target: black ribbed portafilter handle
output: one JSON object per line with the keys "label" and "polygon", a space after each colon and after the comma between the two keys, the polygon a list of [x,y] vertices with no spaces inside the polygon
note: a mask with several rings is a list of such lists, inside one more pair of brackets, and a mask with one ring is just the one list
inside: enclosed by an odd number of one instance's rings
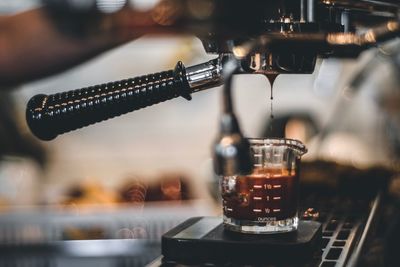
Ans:
{"label": "black ribbed portafilter handle", "polygon": [[124,114],[133,111],[181,96],[189,100],[191,91],[186,76],[186,71],[182,62],[178,62],[174,70],[156,73],[143,76],[75,90],[59,93],[52,95],[37,95],[31,98],[27,105],[26,116],[27,122],[34,135],[43,140],[52,140],[60,134],[86,126]]}

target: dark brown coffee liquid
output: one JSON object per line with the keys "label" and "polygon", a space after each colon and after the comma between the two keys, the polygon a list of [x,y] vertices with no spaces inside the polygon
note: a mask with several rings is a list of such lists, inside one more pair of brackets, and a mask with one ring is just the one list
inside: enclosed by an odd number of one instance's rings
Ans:
{"label": "dark brown coffee liquid", "polygon": [[266,74],[266,76],[270,83],[271,88],[271,92],[270,99],[273,100],[273,86],[275,81],[279,74]]}
{"label": "dark brown coffee liquid", "polygon": [[275,80],[279,74],[266,74],[266,76],[270,83],[271,88],[270,91],[270,121],[271,119],[270,126],[270,130],[272,133],[273,118],[274,120],[273,109],[273,98],[274,100],[273,93],[273,87]]}
{"label": "dark brown coffee liquid", "polygon": [[260,169],[247,176],[237,176],[236,181],[235,190],[227,192],[222,186],[222,191],[224,214],[228,217],[241,220],[248,220],[261,222],[266,221],[282,220],[294,217],[297,211],[298,191],[298,178],[294,171],[290,173],[286,170],[275,169],[271,170],[265,169]]}

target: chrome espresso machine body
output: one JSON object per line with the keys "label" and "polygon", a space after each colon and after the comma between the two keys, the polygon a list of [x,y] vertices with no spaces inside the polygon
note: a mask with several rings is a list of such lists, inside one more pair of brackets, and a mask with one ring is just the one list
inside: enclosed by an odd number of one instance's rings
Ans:
{"label": "chrome espresso machine body", "polygon": [[[178,62],[175,69],[147,75],[50,95],[36,95],[29,101],[26,112],[27,122],[34,135],[43,140],[51,140],[64,133],[181,96],[188,100],[197,92],[223,84],[223,112],[220,122],[220,133],[214,146],[214,167],[217,174],[230,175],[250,172],[251,160],[247,152],[250,144],[243,137],[234,111],[231,88],[233,74],[261,74],[273,79],[276,74],[308,74],[313,72],[318,58],[336,57],[341,58],[357,58],[363,50],[377,46],[386,41],[396,39],[400,34],[400,3],[395,0],[376,1],[366,0],[269,0],[163,0],[155,2],[151,9],[151,20],[133,28],[129,28],[129,20],[135,18],[125,18],[128,31],[139,33],[166,33],[171,34],[190,33],[200,38],[207,53],[216,55],[215,59],[195,66],[185,67],[182,62]],[[326,212],[319,218],[324,227],[313,230],[323,236],[323,254],[313,254],[311,247],[319,245],[315,238],[298,250],[291,246],[287,255],[313,255],[306,264],[303,260],[300,266],[357,266],[363,245],[381,200],[381,195],[371,197],[372,207],[346,198],[347,207],[355,213],[364,212],[361,220],[339,215],[345,213],[336,206],[337,196],[322,193],[323,197],[320,203],[334,208],[338,213]],[[83,35],[93,30],[93,25],[103,25],[102,22],[118,17],[123,10],[135,8],[135,1],[88,1],[88,5],[82,5],[75,1],[56,1],[46,0],[45,4],[54,16],[56,24],[71,34]],[[198,226],[181,226],[182,232],[171,232],[164,238],[185,237],[197,241],[214,235],[224,235],[212,219],[194,219],[190,222]],[[227,250],[240,243],[252,246],[261,240],[227,238],[233,242],[223,243]],[[201,266],[235,266],[233,262],[189,262],[183,264],[196,264]],[[167,258],[158,260],[152,266],[178,266],[179,262]],[[79,16],[80,33],[76,32],[77,25],[68,23],[70,16]],[[273,250],[277,247],[289,248],[279,240],[274,240],[276,246],[267,245]],[[304,217],[312,217],[312,211],[306,210]],[[199,230],[208,232],[199,235]],[[197,246],[193,245],[194,250],[199,251]],[[183,232],[187,228],[194,231]],[[101,26],[95,29],[104,30]]]}

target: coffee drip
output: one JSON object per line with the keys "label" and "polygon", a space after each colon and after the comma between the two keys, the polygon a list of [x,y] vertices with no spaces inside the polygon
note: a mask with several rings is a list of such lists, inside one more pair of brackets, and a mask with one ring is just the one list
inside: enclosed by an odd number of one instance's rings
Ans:
{"label": "coffee drip", "polygon": [[271,87],[270,88],[270,128],[269,130],[271,134],[272,132],[273,122],[274,118],[273,107],[273,102],[274,98],[273,93],[273,89],[274,83],[279,74],[278,73],[275,73],[271,74],[266,74],[266,76],[269,81]]}

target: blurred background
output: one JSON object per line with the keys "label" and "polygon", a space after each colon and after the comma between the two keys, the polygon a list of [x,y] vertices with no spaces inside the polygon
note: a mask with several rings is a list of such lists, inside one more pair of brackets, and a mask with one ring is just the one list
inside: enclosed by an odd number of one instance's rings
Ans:
{"label": "blurred background", "polygon": [[[6,138],[23,138],[15,141],[11,140],[3,141],[11,146],[9,154],[5,151],[0,172],[1,196],[4,202],[13,205],[55,204],[62,202],[68,188],[79,184],[92,183],[114,192],[130,180],[155,181],[165,175],[187,178],[192,189],[192,197],[208,198],[207,184],[213,181],[211,158],[211,146],[217,134],[220,109],[221,87],[196,94],[191,102],[178,99],[164,103],[66,134],[50,142],[41,142],[30,134],[25,121],[25,106],[30,97],[40,93],[49,94],[170,69],[180,60],[187,66],[201,63],[214,57],[205,53],[200,40],[191,36],[145,36],[107,52],[87,62],[55,76],[25,84],[20,85],[12,91],[4,91],[8,120],[16,122],[16,129],[1,127]],[[273,87],[273,112],[275,126],[270,134],[271,86],[263,75],[239,75],[234,78],[234,99],[245,136],[254,137],[277,135],[285,128],[287,137],[297,138],[305,142],[309,150],[305,160],[317,157],[345,162],[359,167],[377,164],[395,165],[394,144],[386,137],[390,135],[388,113],[383,105],[385,95],[397,90],[398,84],[395,65],[377,49],[365,51],[358,60],[325,59],[319,61],[313,75],[279,75]],[[35,1],[19,1],[5,1],[0,4],[0,12],[5,15],[35,6]],[[27,148],[16,144],[21,141],[29,143]],[[350,88],[356,78],[358,88]],[[380,71],[370,71],[371,65]],[[17,135],[6,131],[19,131]]]}
{"label": "blurred background", "polygon": [[[47,78],[4,89],[1,93],[0,131],[1,139],[0,184],[0,209],[6,214],[11,212],[21,220],[27,216],[33,216],[37,210],[59,212],[58,216],[74,216],[70,223],[79,224],[89,218],[102,224],[110,211],[115,221],[89,230],[64,228],[51,234],[68,239],[119,238],[148,238],[159,239],[162,233],[187,218],[202,215],[217,215],[221,213],[216,178],[212,171],[211,148],[218,131],[218,120],[220,113],[221,87],[197,93],[190,102],[182,98],[147,108],[63,135],[50,142],[40,142],[30,132],[25,121],[25,107],[30,97],[40,93],[49,94],[170,69],[181,59],[187,67],[215,58],[206,54],[200,41],[192,36],[146,36],[122,45],[69,70]],[[271,122],[271,86],[263,75],[239,75],[234,78],[234,99],[243,131],[246,137],[261,137],[281,135],[302,140],[310,150],[303,161],[327,160],[361,169],[377,165],[392,168],[399,168],[400,141],[399,82],[399,63],[394,61],[400,54],[397,40],[384,47],[372,49],[362,53],[359,59],[320,59],[313,74],[278,75],[273,88],[273,122]],[[15,0],[0,2],[0,15],[9,15],[37,6],[39,1]],[[28,228],[20,235],[32,240],[43,238],[38,228]],[[150,229],[150,223],[161,218],[167,222],[163,229]],[[2,228],[0,238],[13,240],[9,230]],[[57,216],[49,216],[49,220],[57,220]],[[4,216],[3,223],[11,217]],[[124,224],[131,220],[137,223]]]}

